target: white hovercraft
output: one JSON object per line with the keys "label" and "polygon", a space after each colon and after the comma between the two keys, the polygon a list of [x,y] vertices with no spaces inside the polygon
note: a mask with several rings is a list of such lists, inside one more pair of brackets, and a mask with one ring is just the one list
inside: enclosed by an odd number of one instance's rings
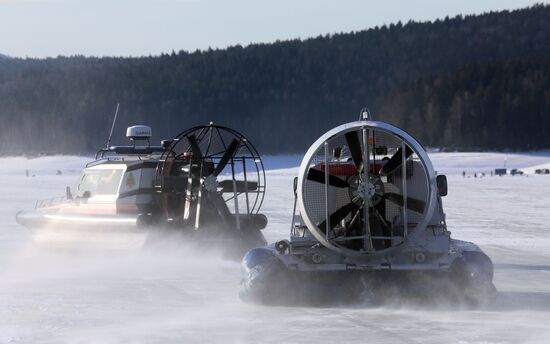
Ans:
{"label": "white hovercraft", "polygon": [[[97,152],[95,161],[90,162],[83,171],[74,189],[67,187],[65,196],[37,201],[34,210],[17,212],[16,219],[18,223],[32,230],[35,241],[54,246],[71,247],[77,242],[94,247],[112,248],[141,246],[157,234],[164,233],[180,233],[188,238],[210,245],[217,242],[241,255],[252,247],[265,245],[265,240],[261,231],[267,224],[267,218],[259,213],[265,190],[265,174],[262,161],[255,148],[243,135],[229,128],[211,124],[188,129],[171,140],[163,140],[161,146],[150,146],[151,130],[148,126],[138,125],[127,128],[127,137],[134,142],[132,146],[112,146]],[[138,147],[137,142],[147,143]]]}
{"label": "white hovercraft", "polygon": [[293,215],[290,240],[281,240],[267,247],[251,249],[244,257],[240,296],[243,301],[267,304],[305,304],[323,305],[362,301],[382,302],[400,299],[434,299],[440,296],[446,300],[480,304],[494,299],[496,290],[492,282],[493,268],[491,260],[473,243],[452,239],[446,225],[441,198],[447,194],[446,176],[436,174],[425,150],[415,139],[402,130],[386,123],[370,121],[364,115],[362,120],[342,125],[327,132],[313,144],[304,157],[294,186],[299,215]]}

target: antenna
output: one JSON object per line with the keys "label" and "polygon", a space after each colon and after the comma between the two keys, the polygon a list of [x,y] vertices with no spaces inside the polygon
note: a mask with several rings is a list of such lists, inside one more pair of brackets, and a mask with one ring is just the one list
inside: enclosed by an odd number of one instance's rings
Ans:
{"label": "antenna", "polygon": [[116,108],[112,125],[110,133],[108,139],[106,147],[108,149],[110,145],[111,140],[113,132],[116,122],[119,109],[119,104],[118,102]]}

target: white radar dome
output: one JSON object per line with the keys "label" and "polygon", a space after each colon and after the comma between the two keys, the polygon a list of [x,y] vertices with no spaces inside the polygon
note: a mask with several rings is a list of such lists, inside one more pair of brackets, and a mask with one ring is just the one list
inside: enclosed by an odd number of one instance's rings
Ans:
{"label": "white radar dome", "polygon": [[127,138],[128,138],[132,140],[146,140],[151,138],[152,136],[152,131],[150,127],[145,125],[135,125],[127,128],[126,134]]}

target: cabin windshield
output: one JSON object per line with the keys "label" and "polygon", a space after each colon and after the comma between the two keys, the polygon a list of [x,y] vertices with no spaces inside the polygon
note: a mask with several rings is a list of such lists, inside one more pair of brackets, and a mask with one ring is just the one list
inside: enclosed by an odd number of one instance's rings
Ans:
{"label": "cabin windshield", "polygon": [[77,189],[77,196],[82,197],[90,197],[96,195],[115,195],[118,191],[123,170],[121,169],[92,169],[88,170],[85,170],[81,176]]}

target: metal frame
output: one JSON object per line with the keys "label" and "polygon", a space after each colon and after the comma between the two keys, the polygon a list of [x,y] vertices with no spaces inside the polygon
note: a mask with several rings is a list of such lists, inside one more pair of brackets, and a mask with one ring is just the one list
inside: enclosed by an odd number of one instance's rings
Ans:
{"label": "metal frame", "polygon": [[[437,197],[436,176],[430,160],[422,145],[406,132],[396,127],[386,123],[371,121],[356,121],[339,126],[329,131],[316,140],[314,144],[309,148],[305,155],[299,170],[298,183],[297,201],[303,221],[309,229],[312,235],[322,244],[326,247],[344,255],[363,258],[367,255],[374,258],[387,254],[409,240],[413,240],[422,235],[426,229],[436,207]],[[402,243],[382,250],[376,251],[368,250],[361,252],[343,247],[328,239],[328,238],[309,217],[307,208],[304,202],[303,194],[307,173],[313,158],[320,148],[323,145],[337,135],[343,135],[348,132],[362,130],[363,128],[369,129],[369,128],[381,130],[398,137],[414,151],[418,156],[428,177],[428,197],[426,206],[421,220],[416,226],[415,230],[410,233],[406,230],[407,234]],[[402,164],[404,169],[403,179],[406,184],[406,164]],[[364,173],[367,177],[365,182],[368,182],[368,168],[364,168]],[[406,191],[404,191],[404,208],[406,205]],[[407,223],[406,212],[404,214],[404,223]],[[405,149],[402,155],[405,158]],[[325,151],[325,160],[328,154]],[[363,160],[368,163],[368,158]],[[329,177],[325,174],[326,181]],[[368,212],[368,205],[365,210]],[[328,221],[329,215],[326,216]]]}
{"label": "metal frame", "polygon": [[[255,174],[258,183],[256,191],[251,191],[245,190],[246,196],[247,211],[250,215],[259,213],[265,197],[266,181],[265,171],[263,162],[257,150],[245,136],[233,129],[227,127],[210,124],[205,126],[198,126],[190,128],[182,132],[175,137],[171,146],[165,150],[160,158],[155,177],[154,186],[160,189],[162,185],[162,177],[165,164],[170,160],[170,156],[178,144],[181,144],[183,138],[193,133],[198,132],[197,139],[201,140],[207,133],[216,130],[221,139],[220,131],[225,131],[233,135],[239,142],[239,153],[243,148],[245,150],[230,160],[232,175],[234,174],[234,162],[242,161],[243,167],[251,158],[256,167],[256,172],[247,171],[244,167],[245,178],[247,178],[246,173],[250,173]],[[243,192],[235,192],[232,196],[225,199],[226,204],[233,199],[237,199]],[[204,156],[215,161],[222,158],[215,156],[220,152],[215,152]],[[255,198],[250,199],[249,194],[258,194]],[[226,145],[222,138],[222,144]],[[234,182],[236,178],[232,178]],[[237,217],[237,224],[239,220]]]}

